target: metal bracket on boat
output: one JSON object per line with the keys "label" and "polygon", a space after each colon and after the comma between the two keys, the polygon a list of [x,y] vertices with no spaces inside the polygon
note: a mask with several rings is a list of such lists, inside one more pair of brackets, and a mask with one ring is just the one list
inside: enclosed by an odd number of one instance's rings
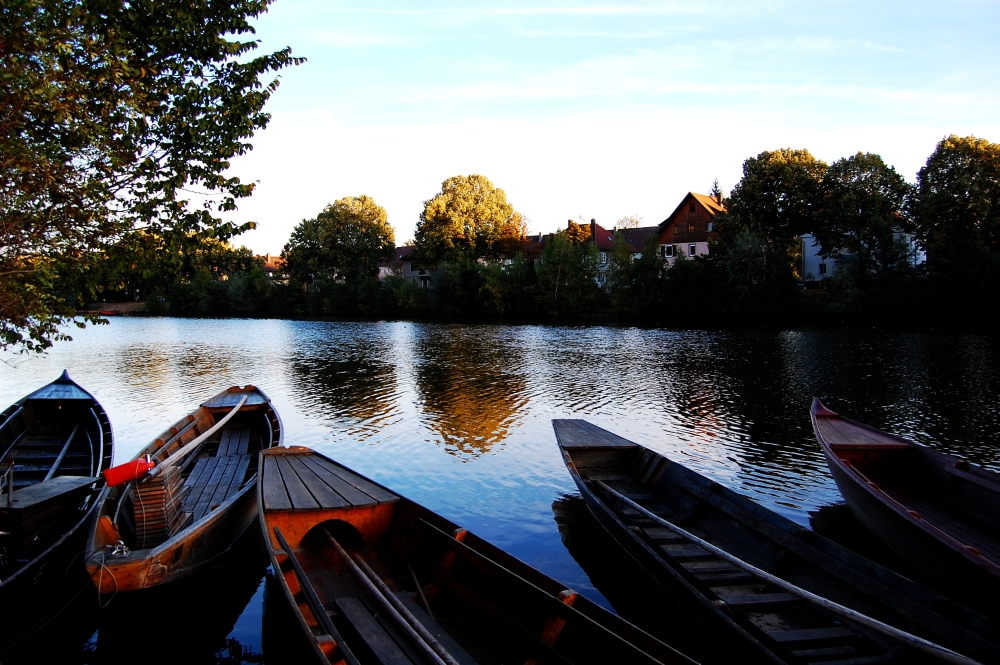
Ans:
{"label": "metal bracket on boat", "polygon": [[111,557],[123,557],[128,555],[130,551],[129,549],[122,540],[119,540],[112,546],[113,548],[110,554]]}

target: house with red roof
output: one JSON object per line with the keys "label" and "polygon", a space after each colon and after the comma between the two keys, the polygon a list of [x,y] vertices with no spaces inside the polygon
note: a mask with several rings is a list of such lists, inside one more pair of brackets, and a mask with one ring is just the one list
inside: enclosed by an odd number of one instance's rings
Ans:
{"label": "house with red roof", "polygon": [[676,257],[682,253],[688,257],[707,255],[709,251],[709,242],[717,240],[719,235],[715,225],[715,216],[725,211],[720,195],[716,197],[689,192],[670,215],[659,225],[661,254],[667,259],[668,265],[672,265]]}
{"label": "house with red roof", "polygon": [[432,271],[424,269],[414,269],[411,256],[416,248],[412,246],[395,247],[392,260],[378,264],[378,279],[381,281],[392,275],[397,274],[405,279],[419,283],[423,288],[427,288],[432,277]]}

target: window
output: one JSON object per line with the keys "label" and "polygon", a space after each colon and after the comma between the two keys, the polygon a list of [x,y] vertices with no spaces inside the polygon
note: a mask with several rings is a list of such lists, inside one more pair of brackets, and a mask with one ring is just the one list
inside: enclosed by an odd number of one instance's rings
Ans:
{"label": "window", "polygon": [[707,230],[708,232],[712,232],[713,230],[713,222],[709,221],[707,224]]}
{"label": "window", "polygon": [[697,248],[695,244],[690,244],[688,247],[688,255],[692,257],[696,255],[696,252]]}
{"label": "window", "polygon": [[822,275],[826,275],[827,273],[827,264],[824,263],[820,263],[818,267],[819,274]]}
{"label": "window", "polygon": [[694,233],[695,229],[695,227],[694,223],[689,223],[688,226],[688,232],[690,233]]}
{"label": "window", "polygon": [[689,207],[689,212],[693,214],[696,210],[696,206],[694,202],[690,202]]}
{"label": "window", "polygon": [[676,235],[679,233],[679,227],[675,225],[673,228],[673,232],[675,236]]}
{"label": "window", "polygon": [[670,258],[674,257],[674,245],[661,245],[661,255],[666,258]]}
{"label": "window", "polygon": [[603,265],[607,263],[607,253],[602,252],[600,255],[600,261]]}

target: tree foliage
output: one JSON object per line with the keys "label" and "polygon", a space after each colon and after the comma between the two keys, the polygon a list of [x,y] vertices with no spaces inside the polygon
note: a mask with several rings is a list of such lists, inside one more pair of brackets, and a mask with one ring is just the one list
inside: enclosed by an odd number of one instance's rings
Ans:
{"label": "tree foliage", "polygon": [[748,230],[779,246],[788,245],[794,237],[812,231],[822,199],[821,181],[827,165],[814,157],[807,150],[785,149],[763,152],[743,162],[743,177],[733,190],[727,202],[727,212],[721,224],[724,233],[737,233]]}
{"label": "tree foliage", "polygon": [[301,283],[307,283],[317,278],[339,281],[374,277],[378,271],[378,263],[387,260],[394,250],[394,229],[388,224],[386,211],[367,195],[356,197],[344,197],[327,206],[316,218],[305,220],[295,227],[283,251],[291,278]]}
{"label": "tree foliage", "polygon": [[847,253],[857,265],[857,276],[862,286],[868,281],[875,281],[895,270],[905,270],[910,264],[910,243],[904,233],[910,230],[910,225],[904,213],[910,187],[900,175],[877,154],[860,152],[855,155],[837,160],[826,171],[822,181],[824,198],[819,221],[814,231],[825,255],[839,257]]}
{"label": "tree foliage", "polygon": [[927,251],[929,267],[938,275],[950,279],[989,279],[996,269],[1000,239],[1000,145],[974,136],[962,137],[952,135],[941,140],[918,174],[913,206],[917,234]]}
{"label": "tree foliage", "polygon": [[507,200],[505,192],[483,175],[453,176],[443,182],[439,194],[426,201],[415,230],[416,260],[425,265],[435,265],[440,261],[454,257],[458,251],[475,257],[493,258],[510,249],[508,245],[519,246],[526,233],[525,220]]}
{"label": "tree foliage", "polygon": [[543,251],[541,265],[538,271],[538,289],[537,296],[540,306],[550,314],[559,315],[584,313],[595,304],[599,296],[598,279],[600,275],[599,255],[595,244],[587,241],[590,229],[570,222],[568,230],[549,236]]}
{"label": "tree foliage", "polygon": [[[96,286],[90,267],[104,249],[138,231],[155,234],[172,247],[196,237],[226,238],[245,229],[222,221],[218,213],[234,210],[238,199],[251,195],[254,186],[226,173],[231,159],[251,149],[247,139],[270,119],[262,108],[277,86],[277,80],[260,81],[281,68],[301,62],[288,49],[252,57],[257,42],[240,38],[254,31],[248,20],[265,11],[270,0],[237,0],[233,2],[135,0],[14,0],[0,4],[0,88],[0,222],[0,347],[43,350],[58,336],[58,325],[74,315],[74,298],[64,290],[67,280],[86,291]],[[197,206],[190,203],[193,188],[204,192]]]}

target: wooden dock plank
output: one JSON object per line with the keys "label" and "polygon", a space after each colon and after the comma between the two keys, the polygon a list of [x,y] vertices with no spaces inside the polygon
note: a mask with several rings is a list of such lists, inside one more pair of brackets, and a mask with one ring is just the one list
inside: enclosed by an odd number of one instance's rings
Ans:
{"label": "wooden dock plank", "polygon": [[290,510],[292,506],[281,478],[277,463],[277,457],[273,455],[263,455],[263,467],[260,471],[261,475],[260,480],[262,484],[262,494],[265,510]]}
{"label": "wooden dock plank", "polygon": [[303,455],[291,455],[286,457],[293,470],[307,487],[320,506],[325,509],[332,509],[352,506],[351,502],[339,494],[319,477],[312,468],[305,464]]}
{"label": "wooden dock plank", "polygon": [[[318,456],[310,456],[304,459],[317,473],[322,479],[329,483],[328,476],[334,476],[365,494],[376,502],[388,502],[398,500],[397,496],[343,468]],[[347,495],[335,486],[330,485],[347,499]]]}
{"label": "wooden dock plank", "polygon": [[292,504],[294,510],[314,510],[319,509],[319,505],[308,489],[291,468],[289,461],[286,456],[280,456],[276,458],[281,478]]}

